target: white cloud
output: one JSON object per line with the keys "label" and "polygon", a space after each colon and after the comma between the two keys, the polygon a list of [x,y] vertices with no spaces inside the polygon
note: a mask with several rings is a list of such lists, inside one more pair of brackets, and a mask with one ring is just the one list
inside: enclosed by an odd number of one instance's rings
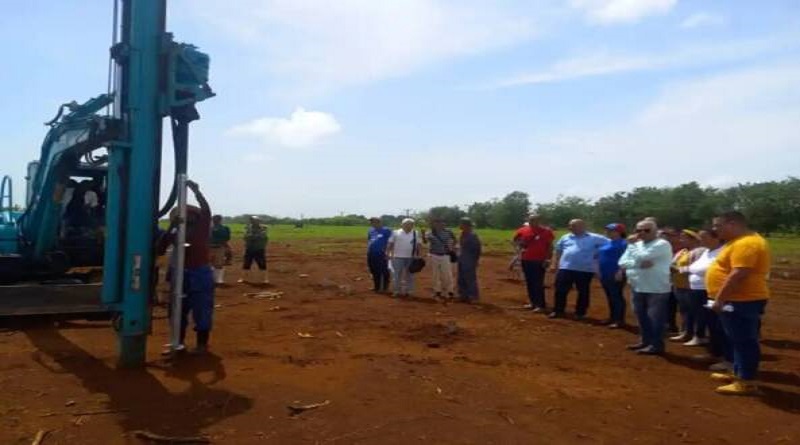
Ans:
{"label": "white cloud", "polygon": [[[209,191],[228,213],[261,212],[283,215],[333,215],[341,211],[368,214],[395,213],[405,208],[421,209],[440,204],[461,204],[502,196],[512,190],[529,191],[537,202],[554,200],[559,194],[598,198],[606,194],[639,186],[673,185],[695,180],[705,185],[726,186],[739,182],[777,179],[800,171],[798,131],[800,116],[800,64],[792,60],[786,64],[744,69],[667,84],[645,105],[605,126],[571,126],[556,133],[544,134],[533,126],[539,136],[514,135],[505,146],[481,143],[450,145],[446,140],[430,146],[424,155],[399,149],[380,151],[384,165],[410,165],[401,182],[388,178],[384,170],[371,168],[375,151],[365,148],[344,158],[340,152],[304,153],[282,157],[280,165],[248,163],[237,167],[239,173],[220,183],[216,169],[210,167],[199,180],[219,184],[219,189]],[[268,174],[272,183],[303,184],[303,187],[263,187],[254,200],[235,191],[252,187],[251,177]],[[441,181],[441,164],[458,174],[450,175],[447,181]],[[541,174],[530,175],[531,166],[547,166]],[[219,152],[209,149],[209,159],[216,159]],[[425,157],[426,162],[409,162],[410,158]]]}
{"label": "white cloud", "polygon": [[[631,119],[610,127],[585,130],[571,129],[566,137],[551,137],[536,144],[551,152],[576,154],[568,159],[570,171],[581,172],[580,186],[572,189],[583,196],[592,197],[641,185],[667,185],[696,180],[711,185],[728,185],[732,182],[774,179],[790,174],[800,167],[798,131],[800,124],[800,65],[793,63],[738,71],[666,85],[653,101]],[[553,185],[563,187],[571,184],[567,177],[549,180]]]}
{"label": "white cloud", "polygon": [[655,54],[613,54],[606,51],[600,51],[588,55],[561,60],[546,68],[532,72],[507,78],[490,84],[486,88],[502,88],[535,84],[553,83],[588,77],[653,70],[674,69],[715,64],[743,60],[761,55],[775,53],[800,46],[797,33],[793,33],[761,39],[732,41],[713,44],[697,45],[674,49]]}
{"label": "white cloud", "polygon": [[474,54],[510,45],[535,37],[532,19],[525,15],[516,14],[491,2],[475,0],[385,0],[346,0],[323,2],[312,0],[237,0],[234,8],[231,3],[212,0],[191,1],[192,12],[221,32],[221,37],[231,36],[257,53],[267,69],[297,83],[296,87],[317,92],[394,77],[402,76],[434,63],[456,57]]}
{"label": "white cloud", "polygon": [[622,23],[634,23],[646,17],[654,15],[662,15],[667,13],[677,4],[677,0],[570,0],[570,5],[574,8],[581,10],[590,22],[604,25]]}
{"label": "white cloud", "polygon": [[690,29],[699,27],[718,26],[726,24],[726,18],[721,15],[702,12],[698,12],[689,16],[681,22],[680,26],[681,28]]}
{"label": "white cloud", "polygon": [[285,147],[298,148],[313,146],[319,143],[326,138],[340,132],[341,127],[333,115],[324,112],[314,111],[307,111],[302,108],[297,108],[289,118],[264,117],[233,127],[228,133],[235,135],[253,136],[262,139],[267,146],[276,143]]}

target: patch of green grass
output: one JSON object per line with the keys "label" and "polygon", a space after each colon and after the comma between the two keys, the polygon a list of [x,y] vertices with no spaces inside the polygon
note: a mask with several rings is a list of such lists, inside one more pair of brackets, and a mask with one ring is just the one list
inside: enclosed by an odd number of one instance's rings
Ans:
{"label": "patch of green grass", "polygon": [[[324,241],[327,246],[333,240],[341,242],[366,242],[367,226],[319,226],[309,225],[299,228],[289,225],[274,225],[269,227],[270,242]],[[513,249],[510,242],[514,234],[514,230],[488,229],[478,229],[477,233],[482,239],[486,251],[492,253],[511,253]],[[775,258],[800,259],[800,237],[784,235],[776,235],[769,238],[770,245]],[[229,224],[233,237],[239,239],[244,235],[245,224]],[[557,232],[556,238],[560,237],[565,232]]]}
{"label": "patch of green grass", "polygon": [[800,237],[784,236],[771,236],[768,240],[773,257],[777,259],[798,259],[800,256]]}
{"label": "patch of green grass", "polygon": [[[362,241],[366,244],[366,239],[368,227],[364,226],[317,226],[309,225],[299,228],[289,225],[271,225],[269,229],[270,242],[324,241],[328,242],[332,240],[353,242],[354,241]],[[477,232],[484,244],[485,250],[489,252],[504,252],[511,253],[513,250],[510,242],[514,234],[514,230],[488,229],[478,229]],[[245,230],[245,224],[230,224],[233,238],[241,239]]]}
{"label": "patch of green grass", "polygon": [[[291,225],[269,225],[268,230],[271,243],[272,241],[282,242],[304,240],[327,239],[333,239],[345,241],[366,240],[367,227],[349,226],[311,226],[307,225],[302,228],[296,228]],[[230,224],[233,238],[240,238],[244,235],[245,229],[245,224]]]}

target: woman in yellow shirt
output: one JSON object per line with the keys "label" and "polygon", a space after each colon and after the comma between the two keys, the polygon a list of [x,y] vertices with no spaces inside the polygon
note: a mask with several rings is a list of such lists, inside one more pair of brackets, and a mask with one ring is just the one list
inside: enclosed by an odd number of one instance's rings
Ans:
{"label": "woman in yellow shirt", "polygon": [[685,229],[680,232],[678,243],[682,248],[674,255],[671,267],[674,293],[678,303],[683,323],[681,332],[676,336],[670,338],[671,341],[680,342],[687,346],[700,346],[706,344],[705,337],[705,324],[701,322],[702,318],[692,303],[692,292],[687,273],[682,273],[679,269],[687,267],[699,258],[705,249],[700,246],[700,235],[693,230]]}

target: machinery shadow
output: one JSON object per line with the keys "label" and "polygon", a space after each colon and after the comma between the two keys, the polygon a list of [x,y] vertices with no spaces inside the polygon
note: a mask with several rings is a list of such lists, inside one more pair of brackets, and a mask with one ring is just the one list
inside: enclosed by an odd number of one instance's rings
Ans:
{"label": "machinery shadow", "polygon": [[[225,378],[225,371],[221,358],[212,354],[183,361],[168,370],[167,375],[187,382],[190,386],[182,392],[171,392],[148,369],[120,370],[111,367],[70,341],[55,328],[44,328],[24,331],[28,338],[40,353],[36,360],[51,372],[75,375],[89,392],[106,394],[109,399],[107,409],[120,412],[115,417],[125,433],[140,430],[145,430],[169,436],[202,436],[203,430],[227,418],[241,414],[251,409],[254,403],[250,398],[212,386]],[[209,372],[213,375],[209,382],[202,382],[199,374]],[[49,359],[46,363],[41,354]]]}
{"label": "machinery shadow", "polygon": [[762,339],[762,344],[772,348],[783,350],[791,350],[800,351],[800,341],[785,339]]}

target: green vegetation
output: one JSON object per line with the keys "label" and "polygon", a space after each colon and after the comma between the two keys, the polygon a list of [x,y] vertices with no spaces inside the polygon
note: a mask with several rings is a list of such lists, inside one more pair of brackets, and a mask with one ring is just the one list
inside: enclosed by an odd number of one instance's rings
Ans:
{"label": "green vegetation", "polygon": [[[773,236],[769,238],[770,247],[774,258],[777,259],[791,259],[795,260],[800,258],[800,237],[794,236],[779,235],[777,236]],[[792,263],[796,263],[798,261],[792,261]]]}
{"label": "green vegetation", "polygon": [[[474,203],[465,209],[457,206],[437,206],[412,216],[422,223],[434,216],[444,219],[449,226],[456,226],[460,217],[469,216],[480,229],[492,228],[510,230],[519,226],[531,209],[541,214],[548,223],[555,227],[564,228],[570,219],[583,218],[597,231],[609,222],[621,222],[631,225],[643,217],[655,216],[661,225],[679,228],[700,228],[709,224],[714,214],[737,208],[746,215],[755,229],[766,234],[800,232],[800,178],[791,177],[785,180],[742,184],[724,189],[705,187],[693,182],[673,187],[640,187],[628,192],[618,192],[593,201],[574,196],[561,196],[555,202],[533,205],[527,193],[515,191],[500,199]],[[367,216],[352,214],[326,218],[298,219],[259,215],[267,224],[292,226],[301,224],[312,226],[312,233],[323,233],[315,226],[341,226],[362,227],[367,225]],[[387,226],[397,226],[404,215],[380,215]],[[247,214],[225,219],[230,223],[246,223]],[[487,232],[487,239],[494,239],[492,232]],[[342,229],[331,229],[338,235]]]}
{"label": "green vegetation", "polygon": [[779,233],[797,233],[800,229],[800,178],[789,178],[782,181],[740,184],[726,189],[703,187],[693,182],[670,188],[640,187],[630,192],[619,192],[593,202],[577,197],[561,197],[554,203],[538,205],[537,209],[546,219],[559,225],[575,217],[586,219],[596,227],[609,222],[622,222],[630,224],[645,216],[655,216],[661,225],[667,225],[678,228],[700,228],[709,224],[714,215],[723,211],[735,209],[745,213],[753,228],[764,234]]}
{"label": "green vegetation", "polygon": [[[366,241],[367,226],[331,226],[307,225],[302,228],[297,228],[292,225],[279,224],[269,226],[270,242],[323,241],[328,242],[332,240],[341,241]],[[489,251],[508,252],[512,251],[510,240],[513,236],[513,231],[498,229],[479,229],[477,232],[483,241],[485,246]],[[240,223],[229,224],[234,239],[239,239],[243,236],[245,225]]]}
{"label": "green vegetation", "polygon": [[[307,243],[321,242],[327,246],[336,242],[366,242],[366,234],[369,226],[333,226],[307,225],[302,228],[297,228],[292,225],[269,225],[270,242],[300,242]],[[483,241],[486,251],[490,253],[512,253],[510,240],[513,236],[513,230],[495,229],[478,229],[477,232]],[[800,257],[800,237],[785,235],[774,235],[769,238],[774,257],[794,259]],[[244,233],[244,224],[234,223],[228,225],[231,229],[234,239],[241,239]],[[565,232],[559,232],[557,236],[561,235]]]}

